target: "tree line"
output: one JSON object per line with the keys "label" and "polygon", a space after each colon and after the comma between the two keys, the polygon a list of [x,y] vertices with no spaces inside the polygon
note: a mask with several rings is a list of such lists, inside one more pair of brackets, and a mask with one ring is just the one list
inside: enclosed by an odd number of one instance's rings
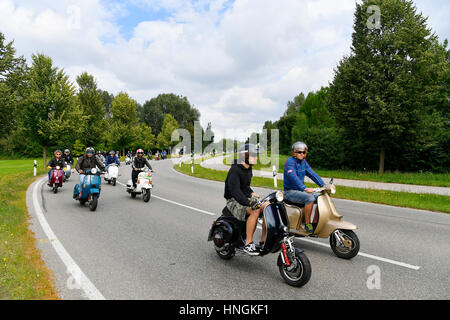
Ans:
{"label": "tree line", "polygon": [[185,97],[173,94],[161,94],[140,105],[124,91],[115,95],[99,88],[94,76],[85,72],[77,76],[76,85],[70,81],[64,70],[54,66],[52,59],[44,54],[34,54],[31,58],[31,65],[27,65],[26,59],[22,56],[17,56],[13,41],[7,42],[5,36],[0,31],[0,157],[36,157],[42,155],[45,163],[48,155],[58,148],[69,148],[77,156],[83,154],[86,147],[90,146],[98,150],[119,150],[123,154],[128,150],[140,148],[145,150],[168,149],[178,143],[171,141],[172,132],[180,127],[186,129],[194,136],[194,121],[199,121],[200,113]]}
{"label": "tree line", "polygon": [[[280,153],[289,154],[292,143],[301,140],[306,142],[311,150],[308,160],[314,166],[325,169],[377,170],[381,173],[386,170],[447,172],[450,165],[450,132],[449,101],[450,55],[447,38],[443,43],[439,43],[438,38],[427,25],[427,18],[418,12],[412,1],[404,0],[366,0],[356,4],[351,53],[341,59],[334,71],[334,78],[329,85],[306,95],[301,93],[288,103],[284,115],[274,122],[267,120],[262,129],[278,129],[280,138]],[[381,13],[381,25],[377,28],[369,28],[366,22],[370,20],[369,5],[378,5]]]}

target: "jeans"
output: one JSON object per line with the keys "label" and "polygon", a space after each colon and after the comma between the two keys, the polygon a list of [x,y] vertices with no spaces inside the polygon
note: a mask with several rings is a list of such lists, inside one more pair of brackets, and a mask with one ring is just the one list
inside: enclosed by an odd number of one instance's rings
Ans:
{"label": "jeans", "polygon": [[139,176],[140,171],[135,171],[133,168],[132,175],[132,183],[134,188],[138,187],[137,186],[138,174]]}
{"label": "jeans", "polygon": [[82,190],[82,185],[84,181],[84,179],[86,175],[84,174],[79,174],[79,191],[81,194]]}
{"label": "jeans", "polygon": [[287,200],[294,203],[303,204],[308,204],[313,203],[311,202],[317,203],[317,199],[320,194],[321,193],[308,193],[303,191],[295,190],[289,190],[284,192],[284,195]]}

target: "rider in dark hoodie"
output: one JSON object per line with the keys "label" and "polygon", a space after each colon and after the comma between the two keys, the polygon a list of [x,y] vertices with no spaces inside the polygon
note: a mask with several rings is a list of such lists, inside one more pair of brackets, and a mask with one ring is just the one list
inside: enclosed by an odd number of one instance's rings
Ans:
{"label": "rider in dark hoodie", "polygon": [[[253,235],[256,229],[258,218],[268,203],[265,203],[261,206],[258,205],[258,199],[260,196],[255,193],[250,186],[252,177],[252,165],[257,163],[257,148],[252,144],[246,144],[238,150],[238,160],[233,163],[229,171],[225,183],[225,189],[224,196],[227,201],[227,207],[234,217],[241,221],[246,221],[246,245],[243,251],[250,255],[259,255],[259,248],[253,242]],[[263,223],[263,230],[260,245],[265,238],[265,223]]]}

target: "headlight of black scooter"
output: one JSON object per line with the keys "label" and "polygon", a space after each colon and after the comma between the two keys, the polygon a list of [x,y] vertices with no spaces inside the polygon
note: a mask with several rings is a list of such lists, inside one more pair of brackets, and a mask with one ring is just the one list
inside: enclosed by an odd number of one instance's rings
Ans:
{"label": "headlight of black scooter", "polygon": [[282,202],[284,199],[284,195],[283,191],[278,191],[275,196],[277,201],[280,202]]}

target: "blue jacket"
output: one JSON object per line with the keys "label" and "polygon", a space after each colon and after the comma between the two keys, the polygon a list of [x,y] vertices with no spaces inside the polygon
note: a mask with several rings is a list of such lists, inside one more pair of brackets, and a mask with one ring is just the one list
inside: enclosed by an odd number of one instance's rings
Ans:
{"label": "blue jacket", "polygon": [[105,163],[107,165],[114,163],[117,163],[115,164],[120,165],[120,162],[116,155],[113,156],[115,157],[111,157],[109,154],[106,158]]}
{"label": "blue jacket", "polygon": [[321,187],[325,185],[324,181],[314,172],[306,161],[307,160],[299,160],[291,156],[286,162],[284,168],[284,191],[295,190],[304,191],[306,188],[304,181],[305,176],[309,177],[312,180]]}

